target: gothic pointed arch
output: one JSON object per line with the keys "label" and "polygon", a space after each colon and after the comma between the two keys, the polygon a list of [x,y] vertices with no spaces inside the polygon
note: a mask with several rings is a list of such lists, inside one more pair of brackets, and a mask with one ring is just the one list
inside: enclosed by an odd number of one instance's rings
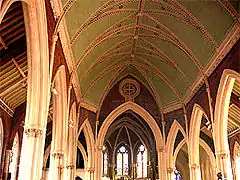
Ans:
{"label": "gothic pointed arch", "polygon": [[237,72],[229,69],[225,69],[223,72],[218,89],[214,114],[215,118],[214,125],[214,134],[215,140],[214,138],[217,157],[217,165],[218,171],[222,172],[224,177],[231,179],[233,178],[232,175],[229,146],[228,141],[228,134],[227,130],[228,124],[228,113],[230,101],[230,99],[232,91],[235,81],[240,81],[240,74]]}
{"label": "gothic pointed arch", "polygon": [[166,146],[167,162],[167,168],[173,168],[175,167],[174,163],[175,164],[172,157],[174,153],[174,145],[177,135],[177,133],[180,131],[183,135],[185,139],[185,137],[186,135],[184,130],[180,124],[179,124],[177,120],[174,120],[174,121],[170,129],[167,140]]}
{"label": "gothic pointed arch", "polygon": [[[134,102],[128,101],[123,104],[119,106],[110,113],[104,121],[99,131],[98,136],[96,141],[96,145],[100,150],[102,146],[103,146],[105,137],[108,129],[113,122],[117,117],[123,113],[128,110],[131,110],[136,113],[140,115],[146,122],[152,130],[154,137],[156,141],[156,149],[158,152],[158,159],[159,177],[163,178],[164,180],[166,177],[166,172],[164,169],[166,168],[164,164],[161,162],[165,161],[165,157],[162,154],[163,144],[163,140],[161,132],[159,127],[156,122],[150,114],[143,108]],[[98,152],[100,158],[96,159],[96,165],[98,165],[97,169],[96,178],[100,178],[102,176],[101,172],[102,172],[101,168],[102,166],[101,161],[102,157],[101,153]]]}
{"label": "gothic pointed arch", "polygon": [[91,125],[88,119],[86,119],[81,126],[79,131],[78,133],[78,137],[80,134],[82,130],[84,133],[85,138],[86,140],[87,146],[88,158],[88,162],[87,160],[88,164],[88,169],[94,168],[94,157],[95,153],[94,155],[95,143],[94,136]]}

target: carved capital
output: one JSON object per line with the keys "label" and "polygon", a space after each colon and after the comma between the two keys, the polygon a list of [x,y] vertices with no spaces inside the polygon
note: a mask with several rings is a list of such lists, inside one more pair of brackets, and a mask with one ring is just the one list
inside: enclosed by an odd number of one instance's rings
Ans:
{"label": "carved capital", "polygon": [[191,165],[191,169],[194,170],[198,169],[199,167],[200,166],[196,164],[192,164],[194,165]]}
{"label": "carved capital", "polygon": [[93,173],[94,173],[95,170],[94,167],[90,167],[88,170],[88,172]]}
{"label": "carved capital", "polygon": [[95,147],[95,151],[101,151],[102,152],[103,151],[103,147],[97,146]]}
{"label": "carved capital", "polygon": [[161,147],[157,147],[157,152],[164,152],[165,150],[164,146],[159,146]]}
{"label": "carved capital", "polygon": [[41,129],[31,128],[27,128],[26,130],[25,128],[25,133],[28,137],[32,137],[36,138],[41,136],[43,132]]}
{"label": "carved capital", "polygon": [[174,169],[175,168],[167,168],[167,173],[169,174],[173,173]]}
{"label": "carved capital", "polygon": [[74,165],[72,164],[70,164],[65,166],[67,167],[65,168],[70,169],[74,169]]}
{"label": "carved capital", "polygon": [[64,153],[62,152],[56,152],[52,153],[52,156],[55,158],[61,159],[63,157]]}
{"label": "carved capital", "polygon": [[229,156],[229,154],[225,153],[222,153],[218,154],[218,157],[221,159],[227,159]]}

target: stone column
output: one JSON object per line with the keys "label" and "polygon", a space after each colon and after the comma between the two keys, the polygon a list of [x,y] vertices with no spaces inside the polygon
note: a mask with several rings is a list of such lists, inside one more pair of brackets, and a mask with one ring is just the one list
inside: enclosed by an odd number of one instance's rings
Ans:
{"label": "stone column", "polygon": [[11,149],[7,149],[5,153],[5,157],[4,168],[4,180],[7,180],[8,173],[9,171],[10,157],[12,150]]}
{"label": "stone column", "polygon": [[45,4],[45,0],[28,0],[23,3],[24,19],[25,21],[26,33],[27,51],[28,67],[27,96],[27,101],[25,121],[24,131],[22,143],[21,158],[20,162],[19,175],[19,179],[24,180],[39,180],[42,174],[43,160],[44,149],[48,109],[50,97],[49,61],[48,44],[47,22]]}
{"label": "stone column", "polygon": [[68,164],[66,167],[66,174],[67,174],[66,178],[67,176],[66,180],[74,180],[75,177],[74,172],[75,167],[74,164]]}
{"label": "stone column", "polygon": [[167,178],[166,163],[165,149],[163,145],[162,147],[157,148],[158,160],[158,167],[159,179],[161,180],[165,180]]}
{"label": "stone column", "polygon": [[174,168],[167,168],[167,179],[169,180],[173,180],[174,178]]}
{"label": "stone column", "polygon": [[101,172],[102,166],[102,148],[98,147],[96,147],[95,150],[95,180],[101,180],[102,178],[102,170]]}
{"label": "stone column", "polygon": [[25,132],[23,136],[23,140],[22,153],[20,164],[20,170],[19,179],[30,179],[34,180],[36,179],[40,179],[42,172],[43,149],[45,141],[45,131],[44,131],[40,129],[29,128],[25,128]]}
{"label": "stone column", "polygon": [[64,167],[63,168],[62,163],[64,155],[62,152],[54,152],[51,154],[50,173],[50,178],[48,179],[55,180],[61,180],[62,171]]}
{"label": "stone column", "polygon": [[201,175],[200,166],[196,164],[194,164],[190,166],[190,180],[201,180]]}
{"label": "stone column", "polygon": [[220,167],[218,167],[219,171],[222,173],[223,177],[224,180],[224,178],[227,179],[232,180],[233,178],[231,165],[230,154],[226,153],[221,153],[217,155],[218,159],[216,160],[220,161],[218,163]]}
{"label": "stone column", "polygon": [[[94,168],[89,168],[88,173],[89,171],[89,174],[90,180],[94,180],[94,170],[95,172]],[[100,179],[99,178],[99,180],[100,180]]]}

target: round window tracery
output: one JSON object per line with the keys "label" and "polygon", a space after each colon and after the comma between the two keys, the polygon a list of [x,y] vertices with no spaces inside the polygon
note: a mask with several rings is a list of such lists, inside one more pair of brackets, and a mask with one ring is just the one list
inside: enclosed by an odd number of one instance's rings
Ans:
{"label": "round window tracery", "polygon": [[134,98],[138,95],[140,91],[140,87],[139,83],[136,80],[128,78],[126,79],[125,79],[121,82],[119,86],[119,90],[121,94],[121,95],[125,97],[125,101],[134,101]]}

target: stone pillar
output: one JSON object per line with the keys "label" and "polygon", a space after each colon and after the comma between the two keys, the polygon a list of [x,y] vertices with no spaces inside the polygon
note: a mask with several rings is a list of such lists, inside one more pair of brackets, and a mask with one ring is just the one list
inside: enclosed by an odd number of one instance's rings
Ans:
{"label": "stone pillar", "polygon": [[74,172],[75,166],[72,164],[68,164],[66,167],[66,172],[67,176],[66,174],[66,180],[74,180],[75,177]]}
{"label": "stone pillar", "polygon": [[174,178],[174,168],[167,168],[167,179],[169,180],[173,180]]}
{"label": "stone pillar", "polygon": [[102,170],[101,172],[102,166],[102,149],[98,147],[96,147],[95,150],[95,180],[101,180],[102,178]]}
{"label": "stone pillar", "polygon": [[44,149],[48,109],[50,97],[49,61],[48,44],[47,22],[45,4],[45,0],[29,0],[23,3],[23,8],[26,32],[27,51],[28,67],[27,97],[27,103],[26,110],[25,123],[22,144],[21,156],[19,172],[19,179],[24,180],[39,180],[42,174],[43,160]]}
{"label": "stone pillar", "polygon": [[190,180],[201,180],[201,173],[200,166],[196,164],[194,164],[190,166]]}
{"label": "stone pillar", "polygon": [[159,179],[161,180],[165,180],[167,178],[166,163],[165,149],[162,145],[162,147],[157,148],[158,160],[158,167]]}
{"label": "stone pillar", "polygon": [[221,153],[217,155],[218,159],[216,160],[220,161],[218,163],[219,165],[218,170],[222,173],[223,177],[223,179],[232,180],[233,178],[231,165],[230,154],[226,153]]}
{"label": "stone pillar", "polygon": [[50,178],[48,179],[55,180],[61,180],[62,171],[64,167],[63,168],[62,163],[64,155],[62,152],[54,152],[51,154],[50,167]]}
{"label": "stone pillar", "polygon": [[[88,173],[89,171],[89,174],[90,180],[94,180],[94,170],[95,172],[94,168],[89,168]],[[100,179],[99,178],[99,180],[100,180]]]}
{"label": "stone pillar", "polygon": [[36,179],[40,179],[40,178],[42,174],[42,166],[43,154],[45,139],[45,131],[44,131],[40,129],[29,128],[25,128],[25,132],[23,136],[23,140],[22,153],[20,164],[20,170],[19,179],[31,179],[35,180]]}
{"label": "stone pillar", "polygon": [[3,171],[4,173],[4,180],[7,180],[9,169],[10,160],[10,156],[12,151],[11,149],[7,149],[5,153],[4,169]]}

